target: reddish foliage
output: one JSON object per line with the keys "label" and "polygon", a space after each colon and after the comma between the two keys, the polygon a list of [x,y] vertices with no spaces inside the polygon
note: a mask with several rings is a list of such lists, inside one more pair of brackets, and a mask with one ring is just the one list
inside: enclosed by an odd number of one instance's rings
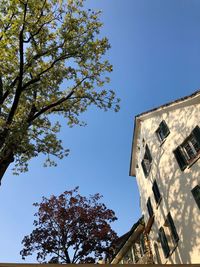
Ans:
{"label": "reddish foliage", "polygon": [[104,204],[98,201],[102,198],[98,193],[88,198],[81,196],[78,192],[78,186],[74,190],[66,191],[58,197],[52,196],[48,199],[44,197],[43,198],[41,203],[33,203],[39,209],[36,214],[37,220],[34,220],[34,224],[35,228],[30,235],[24,237],[22,241],[24,248],[20,253],[23,259],[35,252],[37,253],[37,260],[40,262],[44,262],[51,257],[51,262],[68,263],[92,263],[103,257],[107,253],[108,253],[111,242],[115,240],[117,236],[115,232],[111,228],[110,223],[116,220],[115,213],[111,210],[107,208]]}

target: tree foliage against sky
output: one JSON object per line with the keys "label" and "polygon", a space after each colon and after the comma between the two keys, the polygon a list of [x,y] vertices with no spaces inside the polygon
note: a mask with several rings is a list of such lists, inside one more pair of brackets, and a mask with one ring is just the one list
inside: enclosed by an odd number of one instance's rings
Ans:
{"label": "tree foliage against sky", "polygon": [[96,194],[87,198],[78,194],[78,187],[73,190],[67,191],[57,197],[52,195],[49,199],[44,197],[41,203],[37,203],[33,204],[38,208],[38,212],[35,215],[37,219],[33,221],[35,228],[30,235],[24,237],[22,243],[24,247],[20,253],[23,259],[33,253],[37,253],[37,260],[43,263],[47,261],[61,263],[90,263],[95,262],[109,252],[109,246],[117,237],[116,233],[111,228],[110,223],[116,220],[115,213],[100,202],[101,196]]}
{"label": "tree foliage against sky", "polygon": [[103,55],[110,47],[107,38],[98,38],[102,24],[99,19],[100,12],[84,9],[84,1],[78,0],[59,1],[55,0],[43,0],[39,1],[31,0],[0,0],[0,60],[1,64],[0,71],[0,179],[2,177],[11,162],[15,161],[15,173],[27,170],[28,162],[32,157],[36,157],[40,153],[47,155],[47,164],[55,164],[50,155],[60,158],[68,154],[68,150],[64,149],[57,135],[60,130],[60,125],[58,121],[53,123],[51,114],[58,114],[64,116],[69,126],[80,124],[79,115],[86,110],[92,103],[102,110],[113,109],[118,112],[120,99],[116,99],[114,91],[105,89],[104,85],[110,80],[105,74],[112,71],[112,67]]}

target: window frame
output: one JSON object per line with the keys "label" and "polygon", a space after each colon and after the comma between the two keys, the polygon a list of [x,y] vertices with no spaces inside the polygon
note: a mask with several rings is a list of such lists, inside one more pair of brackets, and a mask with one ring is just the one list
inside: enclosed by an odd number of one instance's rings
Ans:
{"label": "window frame", "polygon": [[[189,163],[195,158],[196,158],[197,155],[200,150],[200,146],[197,151],[193,143],[192,142],[193,139],[196,143],[197,145],[197,141],[193,133],[191,133],[181,145],[181,147],[183,151],[186,161]],[[192,154],[189,153],[193,152],[192,153]]]}
{"label": "window frame", "polygon": [[200,156],[200,129],[198,125],[192,130],[192,131],[190,134],[173,152],[178,164],[180,169],[183,171],[189,166],[189,167],[194,164],[194,163]]}
{"label": "window frame", "polygon": [[162,199],[162,198],[158,185],[156,180],[154,180],[152,187],[153,195],[154,193],[154,198],[156,203],[156,207],[158,207]]}
{"label": "window frame", "polygon": [[154,249],[155,255],[157,262],[157,264],[162,264],[162,262],[159,249],[157,242],[154,242]]}
{"label": "window frame", "polygon": [[172,217],[170,212],[169,212],[166,217],[166,221],[165,224],[168,228],[169,226],[170,236],[173,242],[174,246],[174,248],[177,244],[179,240],[179,236],[177,232],[176,227],[174,223],[174,221]]}
{"label": "window frame", "polygon": [[165,227],[160,227],[159,229],[158,236],[159,234],[159,239],[161,243],[161,248],[162,246],[163,253],[166,259],[167,258],[168,258],[170,254],[170,249],[168,243],[168,242],[164,228]]}
{"label": "window frame", "polygon": [[197,197],[196,196],[196,192],[195,192],[197,188],[199,190],[198,194],[199,192],[199,196],[200,194],[200,185],[196,185],[191,191],[192,194],[196,204],[199,209],[200,209],[200,196]]}
{"label": "window frame", "polygon": [[152,218],[154,215],[153,206],[152,208],[151,199],[152,198],[148,197],[147,204],[146,204],[149,216],[149,218]]}
{"label": "window frame", "polygon": [[147,249],[145,241],[145,237],[144,233],[141,233],[139,240],[140,244],[140,254],[142,258],[146,253],[147,251]]}
{"label": "window frame", "polygon": [[147,144],[146,143],[145,149],[144,156],[142,161],[141,164],[145,178],[147,178],[149,176],[151,168],[152,162],[152,158],[151,153]]}
{"label": "window frame", "polygon": [[164,141],[165,141],[167,137],[170,133],[169,127],[168,126],[165,120],[162,120],[159,125],[159,126],[155,132],[158,139],[161,145]]}

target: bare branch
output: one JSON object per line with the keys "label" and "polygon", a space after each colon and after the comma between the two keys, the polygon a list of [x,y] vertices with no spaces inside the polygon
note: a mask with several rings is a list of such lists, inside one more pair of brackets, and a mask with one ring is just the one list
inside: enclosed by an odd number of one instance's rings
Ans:
{"label": "bare branch", "polygon": [[[52,253],[54,253],[58,256],[64,260],[65,263],[66,261],[66,257],[65,259],[62,255],[58,254],[60,253],[55,250],[52,250]],[[70,263],[70,262],[69,261],[69,263]]]}
{"label": "bare branch", "polygon": [[30,33],[30,37],[26,40],[22,40],[25,42],[23,43],[29,43],[31,39],[34,39],[32,38],[39,34],[42,29],[45,25],[47,25],[53,21],[57,19],[55,18],[54,18],[48,21],[43,23],[34,34]]}
{"label": "bare branch", "polygon": [[76,248],[74,252],[73,258],[71,262],[74,263],[76,262],[76,259],[77,253],[81,244],[81,240],[80,242],[76,244]]}
{"label": "bare branch", "polygon": [[29,81],[25,84],[23,85],[22,90],[24,90],[29,86],[39,81],[40,80],[40,76],[41,76],[46,73],[51,69],[53,68],[56,63],[62,60],[64,60],[68,58],[72,57],[73,54],[67,54],[69,55],[61,56],[57,58],[52,62],[50,66],[37,75],[38,76]]}
{"label": "bare branch", "polygon": [[[41,32],[41,31],[44,26],[49,24],[54,21],[59,20],[59,15],[60,17],[61,13],[60,11],[57,15],[58,16],[52,16],[54,17],[53,18],[41,24],[37,31],[35,33],[31,33],[30,31],[30,37],[26,40],[24,40],[24,43],[29,43],[31,39],[32,39]],[[35,23],[36,26],[38,24],[40,20],[43,15],[43,11],[46,1],[47,0],[45,0],[41,9],[40,15],[38,19]],[[52,15],[54,15],[55,14],[57,10],[56,9],[53,13],[52,11]]]}
{"label": "bare branch", "polygon": [[[7,25],[5,26],[4,27],[4,33],[10,28],[12,20],[15,15],[14,11],[11,15],[10,19]],[[3,37],[3,33],[0,37],[0,41],[1,41]]]}
{"label": "bare branch", "polygon": [[82,82],[89,78],[87,75],[86,77],[85,77],[77,84],[72,89],[69,94],[65,97],[63,97],[57,101],[43,108],[31,118],[28,122],[30,123],[41,115],[46,112],[52,108],[53,108],[60,105],[70,99],[70,98],[74,93],[77,87],[78,88],[81,84]]}
{"label": "bare branch", "polygon": [[32,63],[36,61],[42,57],[52,53],[54,51],[58,49],[63,47],[64,45],[64,41],[63,43],[57,46],[50,49],[48,49],[42,52],[38,53],[32,57],[30,61],[24,66],[24,70],[25,70],[32,66]]}

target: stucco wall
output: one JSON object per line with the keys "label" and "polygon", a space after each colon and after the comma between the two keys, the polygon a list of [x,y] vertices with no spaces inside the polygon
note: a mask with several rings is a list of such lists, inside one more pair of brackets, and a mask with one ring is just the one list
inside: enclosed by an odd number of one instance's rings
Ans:
{"label": "stucco wall", "polygon": [[[168,259],[164,258],[160,243],[158,243],[159,250],[161,257],[163,263],[200,263],[200,211],[192,195],[191,190],[198,184],[200,184],[200,159],[195,162],[191,167],[181,171],[173,154],[173,150],[184,141],[185,138],[189,135],[196,125],[200,125],[200,104],[195,104],[191,102],[190,106],[183,105],[178,108],[174,107],[170,108],[166,111],[157,112],[154,116],[148,118],[141,122],[139,137],[137,144],[137,156],[138,168],[136,168],[136,175],[141,197],[141,208],[147,222],[149,217],[146,204],[148,197],[151,196],[151,201],[155,216],[154,222],[150,236],[151,240],[156,241],[158,236],[158,230],[164,223],[169,210],[172,216],[180,239],[177,247]],[[141,165],[144,153],[145,144],[148,144],[153,159],[151,169],[149,176],[145,178]],[[165,120],[171,132],[161,146],[155,132],[162,120]],[[160,205],[157,208],[152,190],[152,182],[156,179],[162,198]],[[141,142],[144,138],[145,143]]]}

